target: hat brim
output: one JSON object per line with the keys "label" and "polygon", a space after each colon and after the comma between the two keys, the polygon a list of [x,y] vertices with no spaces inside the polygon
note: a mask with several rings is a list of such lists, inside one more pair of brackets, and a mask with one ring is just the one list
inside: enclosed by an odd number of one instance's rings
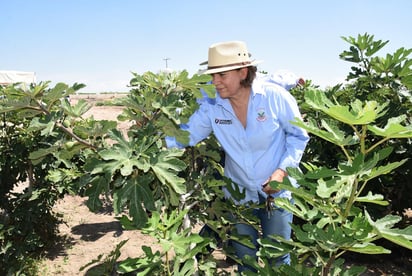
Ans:
{"label": "hat brim", "polygon": [[[255,66],[258,64],[264,62],[261,60],[255,60],[250,63],[251,64],[244,65],[240,65],[232,66],[222,67],[211,69],[207,69],[199,70],[199,74],[211,74],[228,71],[242,68],[246,67]],[[199,65],[207,65],[208,62],[206,61],[207,62],[203,62]]]}

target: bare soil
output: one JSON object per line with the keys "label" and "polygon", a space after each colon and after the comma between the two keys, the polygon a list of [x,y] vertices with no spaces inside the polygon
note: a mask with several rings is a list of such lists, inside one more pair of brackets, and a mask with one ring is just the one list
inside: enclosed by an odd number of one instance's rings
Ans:
{"label": "bare soil", "polygon": [[56,246],[49,251],[43,263],[41,271],[41,275],[83,275],[95,265],[91,265],[80,272],[80,268],[97,259],[99,255],[103,254],[103,259],[109,255],[122,240],[129,240],[122,248],[121,260],[129,257],[134,258],[144,253],[140,246],[145,245],[155,248],[154,240],[149,236],[141,234],[139,231],[123,231],[120,224],[111,211],[109,207],[105,208],[99,213],[90,212],[84,201],[88,199],[77,196],[71,196],[69,195],[56,204],[55,211],[63,215],[63,219],[65,223],[60,225],[60,234],[62,238]]}
{"label": "bare soil", "polygon": [[[143,254],[142,245],[146,245],[156,249],[157,245],[154,239],[137,231],[123,231],[120,224],[109,206],[105,206],[99,213],[90,212],[85,203],[87,199],[79,196],[73,196],[67,195],[55,205],[55,212],[61,214],[64,221],[60,226],[60,234],[62,238],[46,255],[40,269],[40,275],[84,275],[90,267],[82,271],[79,269],[94,260],[100,255],[108,256],[122,240],[129,240],[121,249],[120,261],[129,257],[134,258]],[[412,257],[410,251],[405,254],[394,254],[386,256],[362,256],[353,255],[346,258],[349,264],[363,265],[368,267],[368,271],[363,275],[412,275]],[[114,106],[94,106],[98,102],[112,99],[125,95],[111,94],[74,95],[70,100],[74,103],[81,98],[85,99],[93,105],[87,116],[93,115],[95,119],[102,119],[115,120],[122,111],[122,107]],[[119,126],[125,131],[131,124],[127,122],[121,122]],[[224,270],[234,274],[234,267],[228,266]]]}

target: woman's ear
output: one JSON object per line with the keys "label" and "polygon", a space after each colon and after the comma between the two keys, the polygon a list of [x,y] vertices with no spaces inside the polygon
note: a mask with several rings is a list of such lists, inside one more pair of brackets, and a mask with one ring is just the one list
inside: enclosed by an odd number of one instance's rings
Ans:
{"label": "woman's ear", "polygon": [[244,80],[247,78],[248,70],[248,69],[249,68],[245,67],[240,69],[241,75],[241,79]]}

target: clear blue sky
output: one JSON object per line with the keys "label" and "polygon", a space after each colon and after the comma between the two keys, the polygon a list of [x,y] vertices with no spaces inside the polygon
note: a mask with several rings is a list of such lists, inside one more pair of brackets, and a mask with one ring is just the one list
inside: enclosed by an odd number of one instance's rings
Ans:
{"label": "clear blue sky", "polygon": [[234,40],[244,40],[254,58],[265,61],[258,68],[270,72],[279,69],[288,69],[322,86],[335,84],[343,81],[349,71],[349,64],[339,59],[339,54],[350,47],[340,36],[356,36],[367,32],[377,39],[390,41],[381,54],[392,53],[400,47],[412,48],[412,0],[348,0],[344,1],[320,0],[266,0],[262,1],[222,0],[197,1],[193,0],[143,0],[0,0],[0,70],[35,71],[38,81],[64,82],[70,85],[77,81],[88,85],[80,92],[129,91],[128,84],[134,72],[141,74],[146,71],[158,72],[166,66],[165,58],[169,58],[168,67],[177,70],[187,69],[191,75],[200,68],[199,63],[207,59],[207,51],[210,44],[221,41]]}

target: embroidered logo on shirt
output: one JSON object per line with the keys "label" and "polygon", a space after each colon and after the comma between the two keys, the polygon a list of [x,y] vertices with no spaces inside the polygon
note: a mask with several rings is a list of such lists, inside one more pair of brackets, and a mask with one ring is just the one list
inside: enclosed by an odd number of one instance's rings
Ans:
{"label": "embroidered logo on shirt", "polygon": [[216,118],[215,121],[216,124],[224,125],[228,125],[232,124],[232,120],[228,119],[220,119]]}
{"label": "embroidered logo on shirt", "polygon": [[262,122],[266,121],[267,117],[266,118],[265,109],[263,108],[261,108],[257,110],[257,121]]}

